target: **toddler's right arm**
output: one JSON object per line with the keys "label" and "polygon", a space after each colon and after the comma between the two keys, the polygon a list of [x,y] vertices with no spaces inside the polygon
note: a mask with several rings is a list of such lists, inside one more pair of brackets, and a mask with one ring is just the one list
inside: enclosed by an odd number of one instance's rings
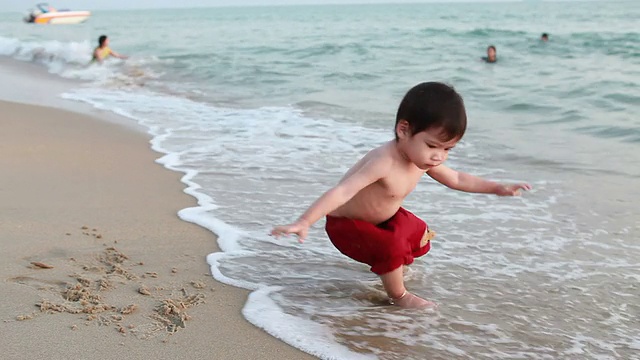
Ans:
{"label": "toddler's right arm", "polygon": [[312,204],[298,220],[292,224],[274,227],[270,234],[277,237],[281,235],[296,234],[299,238],[299,242],[303,242],[308,232],[309,227],[321,218],[346,203],[361,190],[376,181],[387,175],[391,168],[392,163],[392,159],[384,157],[371,157],[355,171],[347,176],[337,185],[326,192]]}

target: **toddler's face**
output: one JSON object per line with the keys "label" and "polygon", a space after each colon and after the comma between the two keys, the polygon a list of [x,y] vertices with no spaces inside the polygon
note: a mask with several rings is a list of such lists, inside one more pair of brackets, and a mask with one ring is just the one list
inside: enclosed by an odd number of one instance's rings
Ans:
{"label": "toddler's face", "polygon": [[443,140],[443,128],[431,128],[424,131],[417,133],[412,136],[401,139],[402,148],[409,160],[422,170],[428,170],[443,163],[447,160],[449,152],[458,142],[460,138],[456,138],[449,140]]}

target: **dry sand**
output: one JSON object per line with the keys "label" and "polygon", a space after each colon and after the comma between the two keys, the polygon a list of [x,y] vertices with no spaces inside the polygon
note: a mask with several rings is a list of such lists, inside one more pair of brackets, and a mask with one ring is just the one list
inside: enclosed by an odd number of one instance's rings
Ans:
{"label": "dry sand", "polygon": [[58,359],[81,358],[120,359],[308,359],[312,357],[273,338],[245,321],[240,313],[247,295],[246,291],[218,283],[210,275],[204,256],[217,250],[214,235],[201,227],[178,220],[177,210],[195,205],[195,200],[182,192],[181,174],[170,171],[153,162],[160,155],[149,149],[148,137],[119,125],[63,110],[0,101],[0,274],[3,280],[0,284],[1,355],[3,359]]}

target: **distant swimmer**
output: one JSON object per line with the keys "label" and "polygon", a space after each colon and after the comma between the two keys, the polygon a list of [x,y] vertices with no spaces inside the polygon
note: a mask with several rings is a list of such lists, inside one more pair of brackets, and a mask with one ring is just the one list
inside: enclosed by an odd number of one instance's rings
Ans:
{"label": "distant swimmer", "polygon": [[488,63],[493,63],[497,62],[497,53],[496,48],[494,45],[490,45],[487,49],[487,55],[486,57],[482,57],[482,61],[483,60]]}
{"label": "distant swimmer", "polygon": [[546,42],[549,40],[548,34],[547,33],[543,33],[541,36],[541,41]]}
{"label": "distant swimmer", "polygon": [[109,38],[105,35],[101,35],[98,41],[99,45],[95,48],[93,53],[92,62],[102,63],[107,57],[112,56],[121,59],[125,59],[129,57],[118,53],[110,49],[109,44]]}

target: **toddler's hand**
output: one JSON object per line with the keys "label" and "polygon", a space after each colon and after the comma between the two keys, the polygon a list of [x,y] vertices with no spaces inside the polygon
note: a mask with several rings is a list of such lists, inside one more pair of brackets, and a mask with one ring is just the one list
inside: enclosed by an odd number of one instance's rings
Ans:
{"label": "toddler's hand", "polygon": [[277,238],[282,235],[297,234],[299,243],[303,243],[308,233],[309,228],[309,224],[304,221],[299,221],[288,225],[278,226],[274,227],[272,231],[271,230],[271,235]]}
{"label": "toddler's hand", "polygon": [[531,185],[524,183],[520,183],[518,184],[502,184],[497,187],[495,194],[499,196],[520,196],[520,190],[525,190],[527,191],[532,189]]}

